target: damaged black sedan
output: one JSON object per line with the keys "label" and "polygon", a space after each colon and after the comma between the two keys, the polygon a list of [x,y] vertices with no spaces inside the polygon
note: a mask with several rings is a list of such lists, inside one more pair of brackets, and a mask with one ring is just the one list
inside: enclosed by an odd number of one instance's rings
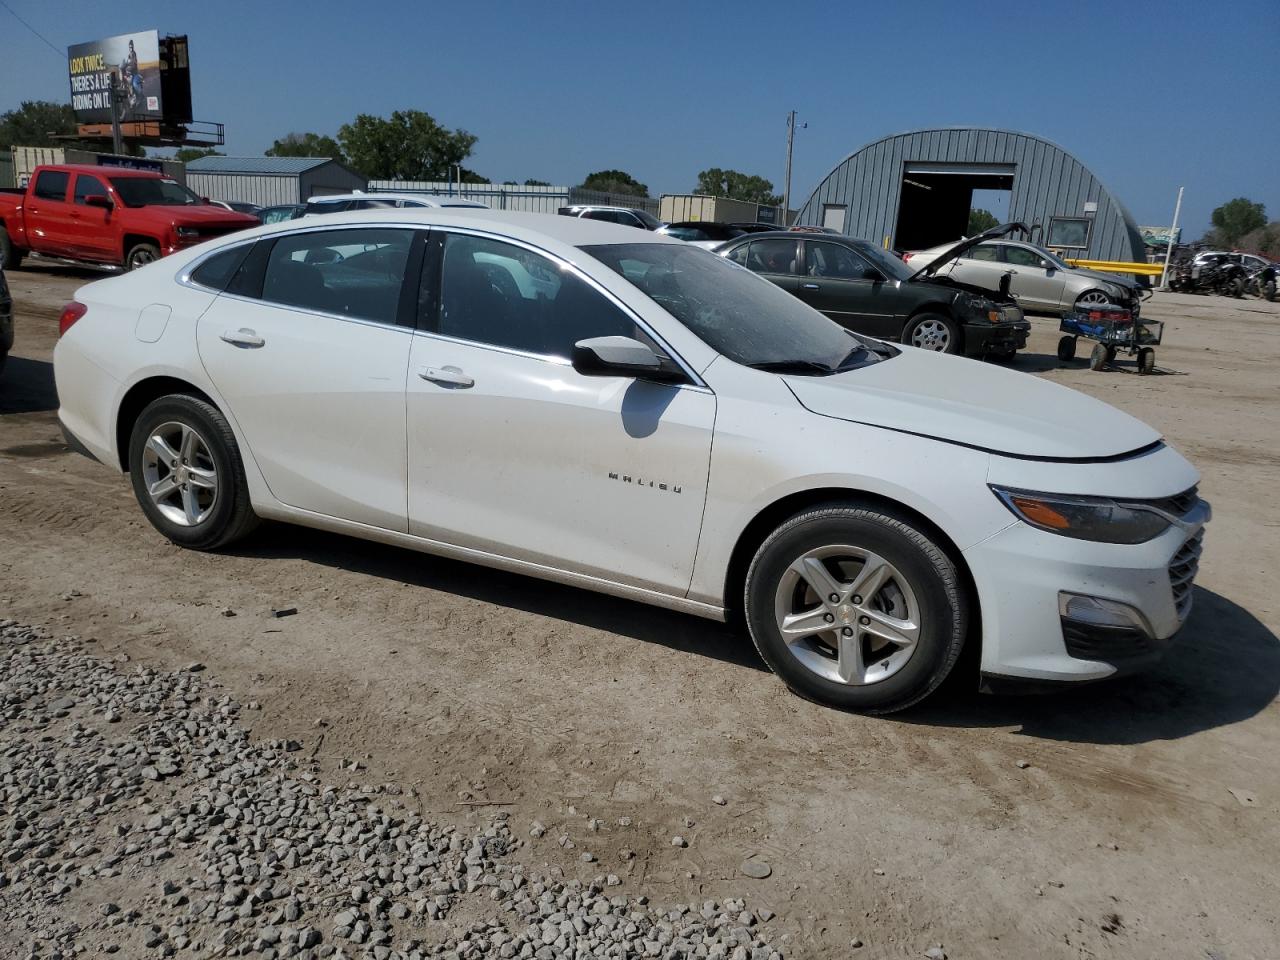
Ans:
{"label": "damaged black sedan", "polygon": [[847,328],[862,334],[942,352],[1007,359],[1026,344],[1030,326],[1013,297],[937,275],[938,268],[958,256],[963,250],[1012,227],[1007,225],[955,244],[936,259],[914,270],[892,253],[868,241],[835,235],[816,235],[787,232],[755,233],[731,240],[715,248],[714,252],[763,276]]}

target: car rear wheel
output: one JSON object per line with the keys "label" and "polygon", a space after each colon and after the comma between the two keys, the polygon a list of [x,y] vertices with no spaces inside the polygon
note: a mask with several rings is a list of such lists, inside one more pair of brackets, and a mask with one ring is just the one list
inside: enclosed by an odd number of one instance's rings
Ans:
{"label": "car rear wheel", "polygon": [[160,259],[160,250],[155,244],[147,243],[139,243],[132,247],[127,255],[125,265],[127,270],[134,270]]}
{"label": "car rear wheel", "polygon": [[24,255],[15,248],[5,228],[0,225],[0,268],[14,270],[18,268]]}
{"label": "car rear wheel", "polygon": [[962,338],[959,328],[950,318],[938,313],[924,313],[911,318],[903,330],[902,342],[924,349],[954,354],[962,351]]}
{"label": "car rear wheel", "polygon": [[832,505],[809,509],[779,526],[758,549],[747,574],[744,599],[748,629],[763,659],[794,692],[809,699],[847,709],[883,714],[904,709],[930,694],[945,678],[959,657],[967,626],[967,607],[955,565],[938,546],[907,519],[882,508]]}
{"label": "car rear wheel", "polygon": [[129,468],[134,493],[144,513],[155,528],[174,543],[197,550],[211,550],[230,543],[251,531],[259,522],[250,505],[242,461],[232,430],[223,415],[208,402],[186,395],[168,395],[148,404],[133,426],[129,447]]}

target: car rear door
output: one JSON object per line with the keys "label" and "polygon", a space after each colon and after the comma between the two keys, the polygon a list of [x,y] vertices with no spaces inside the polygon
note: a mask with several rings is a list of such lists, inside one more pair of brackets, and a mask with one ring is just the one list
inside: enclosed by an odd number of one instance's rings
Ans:
{"label": "car rear door", "polygon": [[73,206],[68,200],[71,184],[71,174],[64,170],[44,169],[37,172],[34,184],[25,204],[25,224],[31,248],[38,252],[56,256],[74,257],[78,255],[78,222],[72,217]]}
{"label": "car rear door", "polygon": [[800,298],[838,323],[869,335],[880,337],[896,337],[900,331],[901,303],[896,285],[888,282],[882,273],[862,256],[842,244],[806,238],[803,242],[802,272],[798,292]]}
{"label": "car rear door", "polygon": [[794,295],[799,295],[799,237],[772,237],[752,241],[735,248],[728,255],[729,259],[744,266]]}
{"label": "car rear door", "polygon": [[635,316],[569,266],[527,246],[461,232],[434,232],[425,275],[421,329],[414,335],[407,387],[410,534],[472,550],[680,596],[689,588],[706,492],[716,399],[704,386],[646,382],[624,377],[590,377],[579,374],[568,361],[574,342],[595,336],[649,337]]}
{"label": "car rear door", "polygon": [[425,231],[369,225],[320,227],[260,240],[230,285],[200,318],[197,328],[198,349],[204,366],[238,426],[272,494],[284,504],[319,514],[401,532],[406,531],[405,378],[412,336],[414,293],[421,260]]}

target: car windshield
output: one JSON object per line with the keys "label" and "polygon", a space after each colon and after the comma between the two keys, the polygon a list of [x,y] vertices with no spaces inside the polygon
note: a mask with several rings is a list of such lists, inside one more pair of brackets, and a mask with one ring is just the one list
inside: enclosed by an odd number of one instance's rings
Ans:
{"label": "car windshield", "polygon": [[719,353],[743,365],[791,373],[826,374],[879,361],[889,351],[881,343],[857,337],[780,288],[735,263],[695,247],[680,244],[640,243],[585,246],[584,251],[629,281]]}
{"label": "car windshield", "polygon": [[127,207],[200,205],[204,202],[193,192],[171,179],[139,177],[111,178],[111,183],[116,193]]}
{"label": "car windshield", "polygon": [[903,261],[883,248],[866,241],[856,241],[854,245],[859,252],[868,259],[882,272],[889,278],[897,280],[907,280],[915,273]]}
{"label": "car windshield", "polygon": [[656,230],[663,224],[645,210],[637,210],[630,211],[644,223],[647,228],[651,230]]}

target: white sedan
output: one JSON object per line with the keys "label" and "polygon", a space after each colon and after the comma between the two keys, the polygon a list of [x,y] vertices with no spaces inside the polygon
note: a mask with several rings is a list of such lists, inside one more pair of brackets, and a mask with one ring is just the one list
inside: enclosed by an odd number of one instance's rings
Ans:
{"label": "white sedan", "polygon": [[129,476],[143,513],[166,538],[193,549],[213,550],[249,533],[260,517],[293,522],[520,572],[722,620],[739,611],[761,656],[796,693],[841,707],[886,713],[919,701],[942,683],[966,643],[976,646],[987,685],[1096,680],[1155,660],[1187,617],[1208,506],[1196,496],[1197,471],[1145,424],[1083,395],[1015,371],[855,336],[751,271],[677,240],[581,218],[485,211],[393,210],[292,221],[241,232],[82,288],[63,314],[55,361],[61,420],[73,445]]}

